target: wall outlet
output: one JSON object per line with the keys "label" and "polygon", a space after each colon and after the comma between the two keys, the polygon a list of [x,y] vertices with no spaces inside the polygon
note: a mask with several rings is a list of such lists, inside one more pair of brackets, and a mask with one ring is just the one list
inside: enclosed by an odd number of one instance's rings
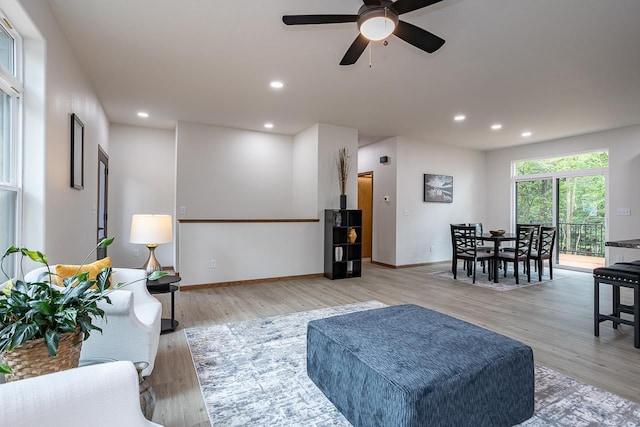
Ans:
{"label": "wall outlet", "polygon": [[133,252],[133,257],[139,257],[139,251],[138,249],[134,249]]}
{"label": "wall outlet", "polygon": [[211,259],[213,260],[210,260],[210,269],[215,269],[217,266],[216,260],[215,259]]}
{"label": "wall outlet", "polygon": [[617,211],[617,215],[620,216],[630,216],[631,214],[630,208],[618,208]]}
{"label": "wall outlet", "polygon": [[617,255],[616,260],[616,262],[623,262],[624,260],[624,256],[622,255]]}
{"label": "wall outlet", "polygon": [[184,206],[181,206],[179,209],[180,214],[186,214],[187,210],[188,209]]}

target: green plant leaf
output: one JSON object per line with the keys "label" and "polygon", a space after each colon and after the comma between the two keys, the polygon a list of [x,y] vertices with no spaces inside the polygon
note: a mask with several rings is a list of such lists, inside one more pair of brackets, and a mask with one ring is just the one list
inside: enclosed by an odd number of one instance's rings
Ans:
{"label": "green plant leaf", "polygon": [[150,275],[148,276],[147,280],[156,280],[167,275],[168,275],[168,273],[164,271],[155,271]]}
{"label": "green plant leaf", "polygon": [[17,324],[11,339],[8,349],[13,349],[18,346],[28,341],[34,337],[38,333],[38,329],[37,325],[33,324]]}
{"label": "green plant leaf", "polygon": [[2,257],[3,258],[5,258],[10,255],[21,251],[21,249],[16,247],[12,245],[7,249]]}
{"label": "green plant leaf", "polygon": [[5,374],[11,374],[13,373],[11,369],[8,365],[0,363],[0,373]]}
{"label": "green plant leaf", "polygon": [[111,286],[110,278],[112,271],[112,267],[105,267],[100,271],[96,277],[96,284],[101,294],[102,293]]}
{"label": "green plant leaf", "polygon": [[92,324],[92,323],[89,317],[85,319],[80,319],[78,320],[78,324],[80,327],[84,334],[84,340],[85,340],[89,337],[90,333],[90,331],[95,330],[99,330],[102,334],[102,329]]}
{"label": "green plant leaf", "polygon": [[112,237],[110,238],[105,238],[100,241],[97,247],[101,249],[105,248],[111,244],[114,240],[116,238]]}
{"label": "green plant leaf", "polygon": [[78,282],[84,282],[89,280],[89,272],[88,271],[82,272],[81,272],[74,276],[77,278]]}
{"label": "green plant leaf", "polygon": [[25,248],[21,249],[22,254],[27,256],[34,261],[39,263],[48,264],[48,260],[45,254],[42,253],[38,251],[32,251]]}
{"label": "green plant leaf", "polygon": [[53,311],[49,301],[45,300],[42,300],[38,301],[29,301],[28,304],[33,310],[46,316],[49,316],[53,314]]}
{"label": "green plant leaf", "polygon": [[67,307],[62,310],[58,311],[56,314],[57,323],[65,325],[76,325],[77,311],[74,307]]}
{"label": "green plant leaf", "polygon": [[50,357],[56,356],[60,337],[60,335],[57,331],[49,329],[45,333],[45,341],[48,351]]}

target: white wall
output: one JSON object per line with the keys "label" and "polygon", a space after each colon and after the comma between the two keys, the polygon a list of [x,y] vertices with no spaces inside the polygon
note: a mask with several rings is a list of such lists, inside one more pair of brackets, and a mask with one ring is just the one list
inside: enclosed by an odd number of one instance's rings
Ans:
{"label": "white wall", "polygon": [[293,145],[292,214],[294,217],[305,218],[313,218],[317,217],[318,207],[318,163],[317,159],[318,147],[318,139],[319,125],[315,125],[294,136]]}
{"label": "white wall", "polygon": [[[25,109],[24,208],[23,245],[46,252],[51,262],[81,262],[96,243],[97,218],[94,209],[97,202],[97,146],[101,145],[108,151],[109,129],[107,117],[88,79],[76,60],[46,0],[1,0],[0,7],[7,13],[15,13],[17,30],[27,36],[25,42]],[[70,187],[70,113],[76,113],[85,125],[84,190],[79,191]]]}
{"label": "white wall", "polygon": [[218,218],[279,218],[290,217],[292,212],[293,140],[291,136],[191,123],[179,122],[177,128],[177,208],[186,207],[186,214],[179,213],[180,218],[198,219]]}
{"label": "white wall", "polygon": [[[398,137],[398,148],[397,209],[397,265],[408,265],[447,260],[451,258],[451,242],[449,225],[453,223],[486,222],[486,197],[488,192],[486,185],[485,153],[474,150],[439,145]],[[447,175],[453,176],[453,203],[442,203],[424,202],[424,173]]]}
{"label": "white wall", "polygon": [[[506,149],[494,151],[487,154],[487,186],[492,189],[488,194],[488,225],[493,228],[503,228],[511,226],[511,205],[513,196],[511,181],[511,162],[515,160],[535,159],[605,149],[609,149],[609,178],[607,184],[608,197],[607,216],[608,221],[607,240],[614,240],[640,238],[640,200],[638,196],[640,184],[640,125],[613,130]],[[616,255],[622,255],[627,259],[640,259],[640,252],[636,250],[612,248],[608,250],[607,263],[615,262]],[[616,216],[619,207],[631,208],[631,216]]]}
{"label": "white wall", "polygon": [[[175,232],[176,228],[175,215],[175,131],[114,124],[110,128],[109,181],[109,207],[108,236],[117,238],[107,251],[114,266],[140,268],[147,259],[148,249],[143,245],[129,244],[130,222],[133,214],[170,214],[174,220],[174,238],[172,243],[159,245],[155,252],[157,259],[163,267],[175,266]],[[139,258],[133,255],[133,250],[138,250]]]}
{"label": "white wall", "polygon": [[[457,222],[485,222],[486,204],[485,154],[479,151],[440,145],[400,137],[396,137],[363,147],[359,150],[360,172],[373,171],[374,208],[373,213],[373,261],[400,266],[442,261],[451,259],[451,248],[449,224]],[[454,178],[454,203],[427,203],[423,201],[423,177],[424,173],[450,175]],[[380,156],[389,156],[389,164],[379,164]],[[391,198],[389,202],[381,200],[386,194]]]}
{"label": "white wall", "polygon": [[[478,151],[433,144],[427,142],[395,137],[359,149],[360,172],[373,171],[373,251],[372,260],[386,264],[400,266],[442,261],[451,259],[451,241],[449,224],[457,222],[486,222],[485,153]],[[453,176],[453,203],[424,203],[424,173]],[[389,156],[389,164],[380,164],[381,156]],[[383,196],[389,196],[389,203],[383,200]]]}
{"label": "white wall", "polygon": [[319,215],[322,220],[324,214],[323,209],[339,209],[340,192],[336,161],[339,149],[346,148],[351,158],[351,171],[346,185],[347,203],[347,209],[357,209],[358,199],[357,173],[358,169],[358,133],[356,129],[325,124],[320,124],[318,136],[318,202],[320,209]]}
{"label": "white wall", "polygon": [[[357,130],[322,124],[315,125],[293,137],[275,134],[180,122],[177,129],[177,215],[180,219],[320,219],[320,222],[252,223],[180,223],[178,231],[178,269],[183,279],[181,283],[188,285],[238,281],[322,273],[323,268],[323,221],[324,209],[338,207],[338,190],[335,158],[340,147],[346,147],[353,153],[357,153]],[[357,159],[354,159],[354,169],[348,183],[348,191],[354,196],[350,203],[354,208],[357,203]],[[179,213],[181,205],[187,208],[186,214]],[[216,268],[210,268],[211,259],[216,261]]]}
{"label": "white wall", "polygon": [[[380,142],[362,147],[358,151],[359,167],[358,172],[373,172],[372,247],[372,261],[396,266],[396,221],[397,199],[397,171],[398,167],[397,148],[397,138],[391,138]],[[380,164],[379,158],[383,156],[387,156],[389,160],[387,164]],[[383,196],[389,196],[389,203],[383,200]]]}

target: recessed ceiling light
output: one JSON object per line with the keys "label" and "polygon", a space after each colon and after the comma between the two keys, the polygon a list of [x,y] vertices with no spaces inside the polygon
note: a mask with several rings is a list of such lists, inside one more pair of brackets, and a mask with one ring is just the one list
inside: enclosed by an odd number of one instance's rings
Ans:
{"label": "recessed ceiling light", "polygon": [[279,81],[272,81],[270,84],[271,87],[277,89],[279,89],[283,88],[284,85],[283,82]]}
{"label": "recessed ceiling light", "polygon": [[455,121],[464,121],[466,118],[466,116],[461,114],[457,115],[454,118]]}
{"label": "recessed ceiling light", "polygon": [[522,132],[521,136],[524,137],[530,137],[532,134],[532,132],[528,131],[524,131],[526,132]]}
{"label": "recessed ceiling light", "polygon": [[274,127],[273,123],[266,123],[265,122],[264,127],[268,129],[272,129]]}
{"label": "recessed ceiling light", "polygon": [[138,117],[144,118],[148,118],[149,116],[149,114],[145,112],[139,112],[137,113]]}
{"label": "recessed ceiling light", "polygon": [[498,123],[491,125],[491,129],[494,130],[498,130],[502,129],[502,125]]}

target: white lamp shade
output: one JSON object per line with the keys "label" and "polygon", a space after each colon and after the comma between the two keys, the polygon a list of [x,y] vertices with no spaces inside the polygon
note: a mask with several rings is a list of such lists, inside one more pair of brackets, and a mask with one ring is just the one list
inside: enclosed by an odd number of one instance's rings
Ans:
{"label": "white lamp shade", "polygon": [[369,19],[363,22],[360,27],[360,31],[367,39],[374,41],[380,41],[390,36],[395,28],[395,23],[390,18],[382,16],[378,16]]}
{"label": "white lamp shade", "polygon": [[172,222],[171,215],[137,214],[132,216],[130,235],[130,243],[150,245],[148,244],[160,244],[172,242]]}

